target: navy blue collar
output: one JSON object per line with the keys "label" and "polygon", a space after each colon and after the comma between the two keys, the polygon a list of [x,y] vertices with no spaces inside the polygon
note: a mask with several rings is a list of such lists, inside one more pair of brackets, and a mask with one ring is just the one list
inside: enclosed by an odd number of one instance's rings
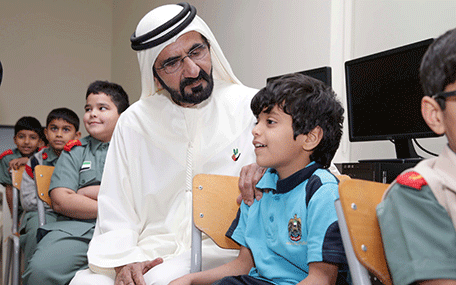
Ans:
{"label": "navy blue collar", "polygon": [[324,168],[321,164],[315,162],[311,163],[304,168],[296,172],[290,176],[284,179],[279,180],[278,175],[274,169],[269,168],[257,185],[257,188],[267,190],[265,189],[271,190],[275,193],[282,194],[286,193],[294,189],[300,184],[306,180],[310,178],[317,169]]}

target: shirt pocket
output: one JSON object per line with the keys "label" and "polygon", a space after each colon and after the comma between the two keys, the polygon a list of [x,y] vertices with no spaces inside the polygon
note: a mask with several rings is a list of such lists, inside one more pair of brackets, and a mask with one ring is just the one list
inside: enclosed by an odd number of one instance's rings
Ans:
{"label": "shirt pocket", "polygon": [[86,186],[94,184],[97,182],[99,182],[96,177],[96,171],[94,170],[86,170],[88,171],[83,171],[79,173],[79,185],[78,189]]}

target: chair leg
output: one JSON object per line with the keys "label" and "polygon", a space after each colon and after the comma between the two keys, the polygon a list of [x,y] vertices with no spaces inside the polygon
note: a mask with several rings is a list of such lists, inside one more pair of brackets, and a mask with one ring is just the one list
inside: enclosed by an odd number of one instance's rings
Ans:
{"label": "chair leg", "polygon": [[6,285],[10,283],[9,277],[10,279],[10,274],[12,262],[13,241],[11,238],[12,237],[8,237],[6,240],[7,244],[6,251],[5,270],[3,278],[3,284]]}
{"label": "chair leg", "polygon": [[[8,285],[6,284],[19,285],[20,283],[20,244],[19,237],[13,235],[7,238],[7,242],[6,265],[4,274],[3,279],[3,284]],[[11,279],[9,278],[11,274]]]}
{"label": "chair leg", "polygon": [[20,285],[20,270],[21,272],[20,265],[20,242],[19,237],[15,236],[13,236],[13,250],[14,248],[13,257],[13,263],[12,270],[13,268],[12,277],[12,285]]}
{"label": "chair leg", "polygon": [[191,267],[190,272],[192,273],[201,271],[202,267],[202,235],[200,230],[192,223],[192,233],[191,254]]}

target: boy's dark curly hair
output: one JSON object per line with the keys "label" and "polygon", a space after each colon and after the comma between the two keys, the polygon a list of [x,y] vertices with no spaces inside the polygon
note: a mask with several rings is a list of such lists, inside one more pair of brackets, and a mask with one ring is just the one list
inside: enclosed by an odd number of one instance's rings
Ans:
{"label": "boy's dark curly hair", "polygon": [[301,134],[307,134],[319,125],[323,131],[323,137],[321,141],[310,156],[311,160],[323,165],[324,168],[328,168],[339,146],[342,135],[343,119],[344,110],[340,102],[336,99],[336,95],[333,90],[322,82],[314,78],[297,73],[285,75],[275,80],[271,81],[255,95],[251,102],[251,109],[257,118],[261,112],[269,113],[276,105],[286,113],[292,117],[292,126],[294,133],[294,138]]}
{"label": "boy's dark curly hair", "polygon": [[[420,78],[423,90],[425,95],[430,96],[443,91],[446,86],[456,81],[456,29],[453,29],[446,32],[435,40],[429,47],[422,59],[420,69]],[[445,109],[445,100],[442,98],[436,98],[436,99],[443,111]]]}

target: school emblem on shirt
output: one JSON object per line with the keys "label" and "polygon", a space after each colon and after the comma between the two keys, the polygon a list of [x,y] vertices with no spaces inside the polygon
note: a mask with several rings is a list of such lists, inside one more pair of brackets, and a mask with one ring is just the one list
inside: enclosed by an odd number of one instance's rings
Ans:
{"label": "school emblem on shirt", "polygon": [[293,218],[289,220],[288,225],[288,232],[289,238],[293,241],[298,241],[300,240],[302,235],[301,228],[301,218],[297,218],[297,217],[296,213]]}
{"label": "school emblem on shirt", "polygon": [[91,169],[91,161],[84,161],[80,169],[80,172],[86,171]]}
{"label": "school emblem on shirt", "polygon": [[237,148],[235,149],[233,149],[233,155],[230,157],[234,160],[232,161],[237,161],[239,159],[240,155],[240,154]]}

